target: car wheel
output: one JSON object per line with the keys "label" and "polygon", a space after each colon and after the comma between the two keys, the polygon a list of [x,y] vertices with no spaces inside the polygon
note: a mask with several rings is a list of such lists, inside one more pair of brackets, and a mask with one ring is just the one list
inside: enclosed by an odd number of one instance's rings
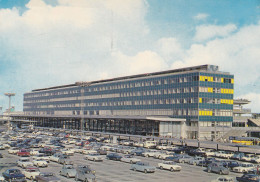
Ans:
{"label": "car wheel", "polygon": [[195,167],[197,165],[195,161],[193,164]]}
{"label": "car wheel", "polygon": [[66,177],[69,178],[70,178],[69,174],[67,173]]}
{"label": "car wheel", "polygon": [[148,153],[146,156],[147,157],[149,157]]}
{"label": "car wheel", "polygon": [[223,171],[221,170],[220,169],[219,174],[223,175]]}
{"label": "car wheel", "polygon": [[210,173],[211,172],[211,168],[208,168],[207,171],[208,172]]}
{"label": "car wheel", "polygon": [[130,164],[133,164],[133,162],[134,161],[130,160]]}
{"label": "car wheel", "polygon": [[23,170],[25,167],[23,164],[22,166]]}
{"label": "car wheel", "polygon": [[160,169],[163,169],[162,165],[161,167],[160,165]]}
{"label": "car wheel", "polygon": [[31,175],[30,180],[33,180],[33,176],[32,177]]}
{"label": "car wheel", "polygon": [[147,170],[145,168],[144,173],[147,174]]}
{"label": "car wheel", "polygon": [[97,159],[93,159],[94,163],[96,160]]}
{"label": "car wheel", "polygon": [[169,170],[172,172],[175,170],[172,168]]}
{"label": "car wheel", "polygon": [[186,162],[183,160],[180,162],[184,164]]}
{"label": "car wheel", "polygon": [[38,169],[40,167],[38,163],[37,165]]}
{"label": "car wheel", "polygon": [[133,171],[136,171],[136,168],[133,168]]}

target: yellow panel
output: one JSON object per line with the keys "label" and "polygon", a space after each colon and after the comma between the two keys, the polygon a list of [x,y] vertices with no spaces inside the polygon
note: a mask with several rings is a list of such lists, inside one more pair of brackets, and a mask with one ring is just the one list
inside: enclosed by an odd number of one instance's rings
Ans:
{"label": "yellow panel", "polygon": [[213,112],[211,111],[210,111],[210,115],[211,117]]}
{"label": "yellow panel", "polygon": [[231,88],[231,94],[235,93],[234,92],[233,88],[232,90]]}
{"label": "yellow panel", "polygon": [[224,83],[224,78],[221,78],[221,82]]}
{"label": "yellow panel", "polygon": [[203,81],[203,76],[200,76],[200,81]]}
{"label": "yellow panel", "polygon": [[233,104],[233,100],[231,100],[231,104]]}
{"label": "yellow panel", "polygon": [[202,103],[202,98],[199,98],[199,103]]}
{"label": "yellow panel", "polygon": [[234,84],[234,79],[231,79],[231,83]]}
{"label": "yellow panel", "polygon": [[208,88],[208,92],[213,92],[213,88],[209,87]]}
{"label": "yellow panel", "polygon": [[201,115],[205,115],[205,111],[200,112],[203,114]]}
{"label": "yellow panel", "polygon": [[221,93],[224,93],[224,89],[221,89]]}
{"label": "yellow panel", "polygon": [[202,113],[203,112],[199,111],[199,115],[202,115]]}

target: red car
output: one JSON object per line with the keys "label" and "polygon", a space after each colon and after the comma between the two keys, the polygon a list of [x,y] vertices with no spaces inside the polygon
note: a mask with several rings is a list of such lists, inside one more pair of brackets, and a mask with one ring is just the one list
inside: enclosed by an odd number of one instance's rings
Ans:
{"label": "red car", "polygon": [[18,153],[17,151],[17,155],[21,157],[29,157],[30,155],[30,151],[26,149],[21,149]]}

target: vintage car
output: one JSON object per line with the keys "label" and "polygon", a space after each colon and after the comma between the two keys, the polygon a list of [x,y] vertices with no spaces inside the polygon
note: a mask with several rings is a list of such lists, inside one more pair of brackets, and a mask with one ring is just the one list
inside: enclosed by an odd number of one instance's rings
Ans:
{"label": "vintage car", "polygon": [[83,154],[88,154],[99,153],[95,150],[91,149],[87,150],[85,149],[80,152]]}
{"label": "vintage car", "polygon": [[18,156],[23,157],[29,157],[30,155],[30,151],[26,149],[22,149],[18,151],[17,154]]}
{"label": "vintage car", "polygon": [[256,166],[250,163],[241,163],[240,166],[236,167],[233,168],[233,172],[242,173],[244,173],[254,169],[255,167]]}
{"label": "vintage car", "polygon": [[182,169],[181,166],[177,165],[175,162],[169,161],[165,161],[161,163],[158,163],[158,167],[161,169],[165,169],[169,170],[173,172],[174,171],[180,171]]}
{"label": "vintage car", "polygon": [[33,167],[27,167],[23,173],[24,174],[26,178],[33,180],[36,179],[34,178],[40,174],[39,168]]}
{"label": "vintage car", "polygon": [[41,167],[47,167],[48,165],[47,161],[46,161],[43,159],[39,159],[41,158],[37,159],[34,159],[32,162],[34,166]]}
{"label": "vintage car", "polygon": [[244,175],[240,177],[236,177],[236,180],[239,182],[260,182],[260,176],[255,174],[244,174]]}
{"label": "vintage car", "polygon": [[24,168],[26,168],[28,166],[33,166],[33,164],[34,163],[30,162],[30,158],[24,157],[25,158],[20,158],[17,162],[17,166]]}
{"label": "vintage car", "polygon": [[74,155],[74,151],[73,151],[69,149],[62,149],[61,152],[62,154],[67,155],[73,156]]}
{"label": "vintage car", "polygon": [[207,168],[207,172],[214,172],[222,175],[223,174],[229,174],[229,169],[223,166],[223,163],[219,162],[213,162],[209,164],[208,164]]}
{"label": "vintage car", "polygon": [[120,154],[114,153],[110,153],[106,155],[106,158],[110,160],[114,160],[119,161],[121,160],[122,156],[118,155]]}
{"label": "vintage car", "polygon": [[135,171],[140,171],[146,173],[151,173],[155,172],[155,168],[156,169],[154,166],[150,166],[149,163],[145,162],[137,162],[136,164],[132,164],[130,169],[134,170]]}
{"label": "vintage car", "polygon": [[61,180],[57,177],[56,177],[54,173],[48,172],[43,172],[43,173],[41,172],[37,177],[36,175],[35,181],[38,182],[61,182]]}
{"label": "vintage car", "polygon": [[93,154],[89,154],[84,157],[88,160],[91,160],[95,162],[98,161],[102,161],[105,159],[99,154],[95,153]]}
{"label": "vintage car", "polygon": [[241,161],[251,162],[252,159],[256,157],[256,155],[254,154],[247,154],[241,158]]}
{"label": "vintage car", "polygon": [[65,176],[68,178],[75,177],[76,173],[76,170],[73,165],[63,165],[63,166],[60,172],[59,173],[60,175]]}
{"label": "vintage car", "polygon": [[42,159],[46,161],[47,162],[51,161],[50,160],[49,156],[46,155],[42,153],[38,153],[40,154],[33,156],[33,160],[38,159]]}
{"label": "vintage car", "polygon": [[18,169],[7,169],[6,171],[2,173],[2,174],[6,181],[19,182],[26,182],[25,175],[21,173],[22,172]]}
{"label": "vintage car", "polygon": [[64,155],[61,153],[55,153],[55,154],[49,157],[50,161],[57,162],[59,161],[60,156]]}
{"label": "vintage car", "polygon": [[218,177],[217,179],[210,181],[213,182],[235,182],[234,178],[233,177],[225,176],[220,176],[222,177]]}
{"label": "vintage car", "polygon": [[132,164],[138,162],[142,161],[141,160],[133,157],[133,155],[124,155],[121,159],[122,162],[124,162]]}
{"label": "vintage car", "polygon": [[188,162],[189,164],[194,165],[199,165],[199,163],[205,161],[205,158],[196,156],[197,157],[191,158]]}
{"label": "vintage car", "polygon": [[95,182],[96,180],[95,171],[93,170],[91,170],[90,166],[86,165],[79,165],[78,167],[77,165],[75,180],[78,181],[78,180],[83,181],[88,181]]}
{"label": "vintage car", "polygon": [[34,155],[39,155],[39,150],[33,149],[31,150],[30,151],[30,155],[36,156]]}
{"label": "vintage car", "polygon": [[159,152],[156,150],[149,150],[145,151],[142,155],[145,157],[154,157],[156,154],[157,153]]}
{"label": "vintage car", "polygon": [[8,149],[8,153],[11,154],[17,154],[17,151],[18,153],[20,149],[16,147],[11,147],[13,148]]}
{"label": "vintage car", "polygon": [[58,162],[58,163],[66,165],[69,164],[73,164],[73,162],[70,158],[70,157],[66,155],[63,155],[59,157]]}

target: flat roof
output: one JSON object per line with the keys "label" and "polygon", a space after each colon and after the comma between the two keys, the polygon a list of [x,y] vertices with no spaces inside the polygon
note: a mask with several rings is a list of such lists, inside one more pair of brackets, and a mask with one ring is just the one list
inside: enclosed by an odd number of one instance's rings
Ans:
{"label": "flat roof", "polygon": [[[220,73],[218,71],[218,66],[211,65],[205,64],[207,65],[202,65],[190,67],[181,68],[177,69],[170,70],[157,72],[140,74],[136,75],[127,76],[101,80],[85,82],[77,82],[73,84],[64,85],[52,87],[47,88],[37,89],[32,90],[32,92],[34,92],[48,90],[63,88],[75,86],[85,86],[98,83],[101,83],[115,81],[131,79],[136,78],[140,78],[148,76],[162,75],[164,74],[175,73],[179,73],[189,71],[209,71],[209,67],[213,67],[211,69],[215,68],[214,69],[216,70],[210,70],[216,73]],[[230,73],[224,72],[220,72],[224,74],[228,74]]]}

